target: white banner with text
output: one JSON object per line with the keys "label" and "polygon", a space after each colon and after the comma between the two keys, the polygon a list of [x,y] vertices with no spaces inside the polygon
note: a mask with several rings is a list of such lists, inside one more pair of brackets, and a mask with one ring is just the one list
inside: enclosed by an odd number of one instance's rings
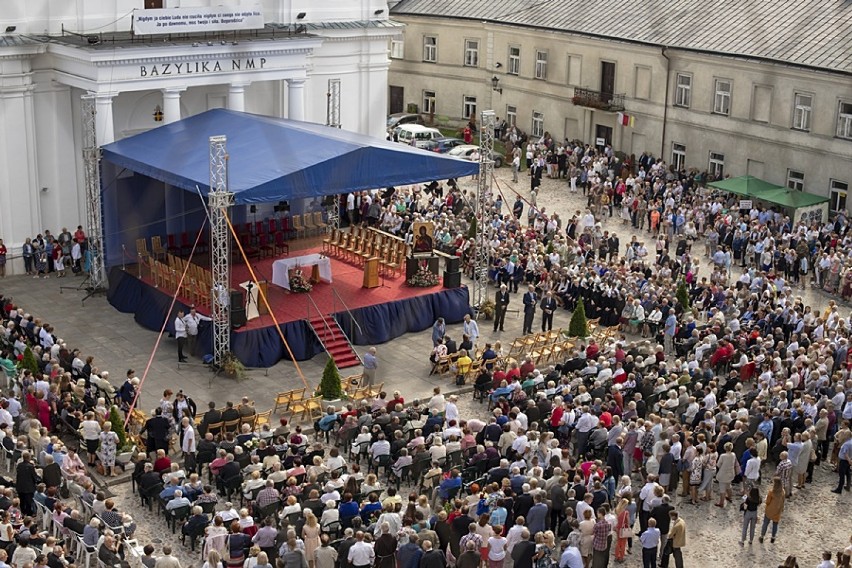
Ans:
{"label": "white banner with text", "polygon": [[136,35],[168,34],[173,33],[193,33],[261,29],[264,25],[262,8],[260,4],[252,6],[226,6],[133,10],[133,30]]}

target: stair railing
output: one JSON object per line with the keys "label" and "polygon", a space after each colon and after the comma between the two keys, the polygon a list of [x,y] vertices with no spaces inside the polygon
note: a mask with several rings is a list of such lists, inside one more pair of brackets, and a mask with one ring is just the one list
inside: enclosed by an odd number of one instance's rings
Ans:
{"label": "stair railing", "polygon": [[[320,317],[326,330],[328,331],[331,336],[332,340],[336,340],[335,334],[333,330],[329,325],[325,317],[319,309],[317,305],[313,299],[310,294],[306,294],[310,302],[307,306],[307,321],[310,322],[312,312],[311,307],[315,310]],[[320,342],[325,346],[324,342]],[[319,339],[318,333],[317,335],[318,339]]]}
{"label": "stair railing", "polygon": [[336,290],[332,287],[333,297],[333,308],[332,313],[337,313],[336,302],[337,304],[338,299],[349,316],[350,328],[347,339],[351,340],[354,331],[353,324],[358,328],[359,332],[363,335],[363,330],[352,312],[346,303]]}

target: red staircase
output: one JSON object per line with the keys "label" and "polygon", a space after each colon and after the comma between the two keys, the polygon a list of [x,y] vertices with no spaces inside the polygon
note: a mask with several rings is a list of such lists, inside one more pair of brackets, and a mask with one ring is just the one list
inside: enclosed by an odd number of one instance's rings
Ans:
{"label": "red staircase", "polygon": [[309,319],[309,324],[326,351],[334,361],[338,369],[350,368],[361,365],[361,361],[358,355],[353,348],[349,340],[334,318],[330,316],[317,315]]}

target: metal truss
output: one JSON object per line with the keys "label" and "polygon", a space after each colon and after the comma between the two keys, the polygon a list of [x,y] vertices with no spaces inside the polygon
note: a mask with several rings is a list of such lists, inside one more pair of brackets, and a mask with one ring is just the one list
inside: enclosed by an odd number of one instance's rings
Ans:
{"label": "metal truss", "polygon": [[84,168],[84,179],[86,202],[86,220],[88,239],[87,243],[90,262],[89,283],[87,287],[91,294],[107,288],[107,280],[103,255],[102,203],[101,196],[99,159],[100,161],[100,150],[97,143],[95,122],[96,106],[95,94],[86,94],[82,96],[83,147],[82,152]]}
{"label": "metal truss", "polygon": [[226,136],[211,136],[209,140],[210,178],[210,192],[208,196],[210,217],[211,267],[212,278],[211,299],[214,341],[213,356],[215,365],[221,365],[225,356],[230,350],[231,319],[230,314],[230,234],[227,216],[234,201],[234,194],[228,191],[228,155],[226,151]]}
{"label": "metal truss", "polygon": [[481,113],[480,131],[479,172],[477,190],[474,212],[477,224],[477,231],[474,249],[473,270],[473,306],[478,309],[487,298],[489,259],[489,246],[491,234],[490,213],[492,202],[493,166],[494,128],[496,119],[494,110],[486,110]]}

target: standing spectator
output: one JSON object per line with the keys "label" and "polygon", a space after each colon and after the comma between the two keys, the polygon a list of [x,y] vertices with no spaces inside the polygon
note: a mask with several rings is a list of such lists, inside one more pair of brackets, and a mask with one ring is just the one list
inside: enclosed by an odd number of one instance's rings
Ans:
{"label": "standing spectator", "polygon": [[502,526],[493,526],[493,534],[489,537],[487,542],[488,552],[488,568],[502,568],[506,554],[508,543],[506,538],[502,536]]}
{"label": "standing spectator", "polygon": [[657,549],[660,542],[661,531],[656,527],[656,520],[650,517],[646,530],[641,535],[639,540],[642,545],[642,556],[643,568],[656,568],[657,564],[656,561]]}
{"label": "standing spectator", "polygon": [[684,564],[683,562],[682,549],[686,544],[686,526],[685,521],[681,518],[676,510],[672,510],[669,514],[672,522],[668,535],[668,539],[661,565],[662,568],[668,568],[669,556],[673,555],[675,559],[675,564],[676,568],[683,568]]}
{"label": "standing spectator", "polygon": [[184,362],[187,360],[184,354],[184,350],[187,340],[187,332],[185,320],[185,316],[183,310],[178,310],[177,315],[174,321],[174,332],[178,347],[178,354],[179,362]]}
{"label": "standing spectator", "polygon": [[537,302],[537,298],[534,285],[529,285],[528,290],[523,296],[524,314],[524,318],[522,334],[527,335],[532,333],[532,328]]}
{"label": "standing spectator", "polygon": [[766,533],[771,520],[772,526],[771,539],[771,543],[774,543],[777,534],[777,530],[785,504],[785,496],[780,477],[773,477],[773,486],[767,494],[764,515],[759,542],[762,544]]}
{"label": "standing spectator", "polygon": [[15,488],[21,503],[21,510],[24,515],[34,516],[36,513],[34,502],[34,497],[39,480],[35,470],[35,466],[31,463],[31,455],[29,451],[24,451],[21,456],[22,461],[16,466],[16,475]]}
{"label": "standing spectator", "polygon": [[378,360],[376,356],[376,347],[370,347],[363,357],[363,381],[361,386],[368,386],[372,387],[375,383],[378,366]]}
{"label": "standing spectator", "polygon": [[739,545],[743,546],[747,533],[749,533],[749,545],[753,542],[757,519],[757,510],[761,502],[759,488],[753,487],[743,499],[740,509],[743,513],[742,530],[742,536]]}
{"label": "standing spectator", "polygon": [[[831,491],[838,494],[842,493],[843,489],[850,490],[850,483],[852,483],[852,437],[842,444],[838,453],[838,486]],[[852,405],[852,403],[847,403],[847,406]]]}
{"label": "standing spectator", "polygon": [[592,568],[605,568],[608,566],[610,545],[612,536],[612,525],[606,519],[606,512],[602,506],[597,511],[597,515],[598,519],[594,526],[592,549],[593,549],[592,564]]}

